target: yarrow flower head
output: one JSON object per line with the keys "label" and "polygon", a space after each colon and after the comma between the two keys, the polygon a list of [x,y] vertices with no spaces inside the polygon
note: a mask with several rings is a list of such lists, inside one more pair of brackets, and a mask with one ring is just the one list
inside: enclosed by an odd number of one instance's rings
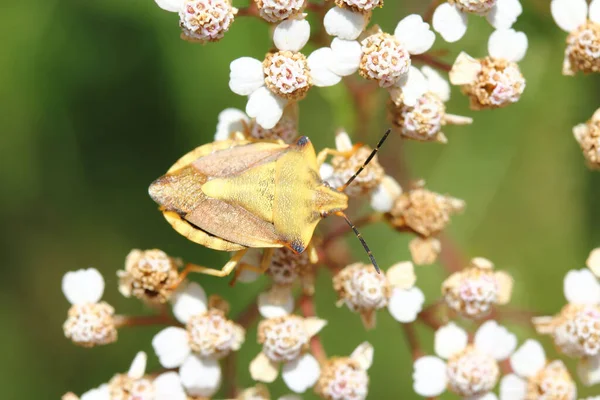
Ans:
{"label": "yarrow flower head", "polygon": [[510,357],[510,364],[514,373],[504,376],[500,385],[500,398],[514,400],[547,399],[573,400],[577,398],[576,386],[562,361],[556,361],[548,362],[544,351],[540,343],[534,340],[528,340]]}
{"label": "yarrow flower head", "polygon": [[356,348],[349,357],[335,357],[328,360],[324,363],[321,375],[315,387],[316,394],[321,398],[327,400],[365,400],[367,396],[368,392],[369,377],[367,371],[371,367],[373,358],[373,348],[368,342],[364,342]]}
{"label": "yarrow flower head", "polygon": [[351,311],[359,313],[366,328],[371,329],[375,328],[377,310],[386,307],[394,319],[400,322],[406,323],[414,321],[421,310],[425,299],[421,290],[414,286],[416,279],[412,262],[401,262],[390,267],[385,274],[378,274],[370,264],[357,263],[349,265],[336,274],[333,279],[333,286],[339,297],[338,306],[346,305]]}
{"label": "yarrow flower head", "polygon": [[513,284],[513,279],[508,273],[501,271],[494,271],[494,264],[485,258],[474,258],[471,262],[469,266],[461,271],[454,273],[443,282],[442,289],[442,293],[445,301],[448,307],[459,314],[468,318],[479,319],[489,315],[494,305],[500,305],[507,304],[510,300]]}
{"label": "yarrow flower head", "polygon": [[107,303],[100,300],[103,294],[105,285],[102,275],[95,268],[89,268],[66,273],[62,280],[62,292],[72,305],[68,312],[68,317],[63,326],[65,336],[76,344],[85,347],[108,344],[117,341],[117,329],[114,314],[114,308]]}
{"label": "yarrow flower head", "polygon": [[[256,386],[249,388],[245,389],[239,393],[235,399],[229,399],[232,400],[271,400],[271,396],[268,389],[265,385],[261,384],[257,384]],[[293,394],[288,394],[278,398],[278,400],[302,400],[300,396]]]}
{"label": "yarrow flower head", "polygon": [[191,282],[173,297],[173,313],[178,320],[186,325],[185,329],[177,327],[168,327],[159,332],[152,340],[152,344],[162,366],[166,368],[179,368],[179,375],[182,385],[190,395],[210,397],[217,391],[221,382],[221,371],[218,361],[233,351],[238,351],[245,339],[245,331],[241,326],[226,318],[227,304],[218,297],[214,296],[207,300],[205,292],[199,284]]}
{"label": "yarrow flower head", "polygon": [[[584,383],[591,384],[600,383],[600,280],[588,269],[569,271],[565,277],[564,284],[564,294],[568,303],[557,316],[535,317],[533,321],[538,333],[551,335],[555,344],[561,352],[568,356],[580,359],[578,370],[580,377]],[[588,258],[588,267],[598,266],[598,248]]]}
{"label": "yarrow flower head", "polygon": [[260,16],[267,21],[273,23],[280,22],[289,18],[293,18],[302,14],[306,4],[306,0],[252,0],[256,3]]}
{"label": "yarrow flower head", "polygon": [[589,5],[589,8],[586,0],[552,0],[551,5],[552,14],[555,21],[560,28],[569,33],[563,65],[563,75],[574,75],[579,71],[586,73],[600,72],[600,0],[592,0]]}
{"label": "yarrow flower head", "polygon": [[273,128],[269,129],[265,129],[260,126],[243,111],[233,108],[228,108],[219,113],[216,132],[214,137],[215,141],[228,140],[235,140],[240,136],[248,140],[282,140],[286,143],[293,143],[298,136],[298,122],[297,103],[291,103],[284,110],[281,118]]}
{"label": "yarrow flower head", "polygon": [[157,249],[141,251],[143,250],[134,249],[127,256],[125,262],[125,269],[117,271],[117,275],[119,278],[119,291],[126,297],[134,296],[148,303],[164,303],[169,300],[173,293],[178,280],[179,275],[178,268],[181,264],[179,261],[172,258],[162,251]]}
{"label": "yarrow flower head", "polygon": [[219,41],[229,29],[238,10],[232,6],[230,0],[155,0],[159,7],[167,11],[179,13],[182,38],[189,41],[202,43]]}
{"label": "yarrow flower head", "polygon": [[486,17],[490,24],[497,29],[508,29],[514,24],[523,11],[522,7],[519,0],[449,0],[437,7],[433,15],[432,23],[435,30],[448,42],[455,42],[461,39],[467,31],[467,18],[468,14],[472,14]]}
{"label": "yarrow flower head", "polygon": [[304,318],[296,315],[287,314],[276,317],[265,319],[258,324],[258,343],[263,346],[261,351],[250,364],[250,372],[253,379],[260,382],[271,383],[277,378],[279,364],[283,364],[282,371],[282,377],[289,389],[296,393],[303,393],[317,382],[321,369],[317,360],[308,352],[310,339],[315,335],[326,325],[326,321],[315,317]]}
{"label": "yarrow flower head", "polygon": [[415,105],[409,106],[403,102],[403,96],[397,99],[392,98],[388,103],[389,117],[394,127],[403,137],[420,141],[434,141],[446,144],[447,139],[442,131],[442,127],[448,124],[463,125],[472,123],[472,118],[462,117],[446,113],[445,103],[450,99],[450,85],[437,71],[425,65],[421,70],[427,85],[427,91],[417,99]]}
{"label": "yarrow flower head", "polygon": [[600,169],[600,109],[598,109],[587,123],[574,126],[573,133],[583,152],[586,162],[591,169]]}
{"label": "yarrow flower head", "polygon": [[475,110],[499,108],[507,106],[519,100],[525,88],[525,81],[517,64],[525,55],[528,45],[526,34],[509,29],[496,30],[490,37],[488,43],[489,56],[483,59],[475,59],[463,52],[459,55],[450,72],[450,80],[452,84],[461,86],[463,93],[469,96],[471,108]]}
{"label": "yarrow flower head", "polygon": [[430,264],[436,260],[442,246],[436,236],[443,231],[450,221],[450,216],[464,209],[465,204],[462,200],[432,192],[426,189],[424,181],[420,181],[413,184],[413,188],[406,192],[402,193],[393,199],[393,206],[385,215],[386,220],[397,230],[403,232],[411,232],[419,236],[412,240],[409,246],[413,260],[417,265]]}
{"label": "yarrow flower head", "polygon": [[282,22],[274,28],[273,38],[277,51],[269,53],[263,61],[248,57],[239,58],[233,61],[230,66],[230,88],[236,94],[248,96],[246,111],[249,117],[255,118],[257,124],[266,129],[273,129],[281,118],[285,107],[290,103],[304,98],[312,85],[323,86],[331,86],[340,81],[331,80],[322,68],[313,68],[314,57],[307,57],[300,52],[309,39],[310,33],[310,25],[303,17],[298,19],[290,19]]}
{"label": "yarrow flower head", "polygon": [[490,393],[497,383],[500,373],[498,362],[507,359],[516,348],[516,336],[494,321],[486,321],[476,332],[473,343],[469,345],[467,332],[453,323],[448,324],[438,329],[435,334],[435,351],[438,357],[432,356],[425,356],[415,360],[413,378],[414,382],[413,387],[416,393],[424,397],[432,397],[441,395],[444,391],[448,390],[464,398],[479,398]]}

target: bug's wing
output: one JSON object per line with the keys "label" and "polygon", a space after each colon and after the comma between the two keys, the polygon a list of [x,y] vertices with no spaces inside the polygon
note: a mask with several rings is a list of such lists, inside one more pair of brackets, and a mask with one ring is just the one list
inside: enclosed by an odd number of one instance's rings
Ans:
{"label": "bug's wing", "polygon": [[246,247],[260,248],[275,247],[283,247],[283,243],[277,233],[273,224],[260,218],[241,207],[237,205],[233,205],[217,199],[206,198],[190,213],[183,217],[188,221],[213,235],[217,236],[231,242],[240,244]]}

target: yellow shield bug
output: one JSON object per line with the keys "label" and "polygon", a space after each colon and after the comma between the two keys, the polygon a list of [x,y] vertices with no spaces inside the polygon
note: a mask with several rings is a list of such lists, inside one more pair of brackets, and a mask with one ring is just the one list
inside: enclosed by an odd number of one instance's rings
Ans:
{"label": "yellow shield bug", "polygon": [[360,234],[343,212],[348,206],[348,197],[343,191],[372,159],[389,133],[389,129],[358,171],[341,188],[333,188],[323,181],[319,174],[319,168],[328,155],[351,156],[361,145],[357,145],[348,153],[326,148],[316,155],[313,145],[307,137],[301,137],[293,144],[269,141],[228,140],[220,141],[201,146],[186,154],[171,167],[166,174],[153,182],[149,188],[150,197],[158,204],[164,216],[176,231],[190,240],[212,249],[224,251],[236,251],[229,262],[220,270],[196,266],[188,266],[183,275],[191,270],[215,276],[225,277],[232,272],[248,248],[265,248],[260,269],[265,271],[275,248],[287,247],[298,254],[304,252],[309,245],[315,229],[321,219],[331,214],[342,216],[358,237],[378,272],[377,263]]}

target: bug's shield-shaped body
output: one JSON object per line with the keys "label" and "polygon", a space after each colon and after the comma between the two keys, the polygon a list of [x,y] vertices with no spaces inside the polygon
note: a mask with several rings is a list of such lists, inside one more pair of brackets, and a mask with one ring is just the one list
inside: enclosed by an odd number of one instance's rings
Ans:
{"label": "bug's shield-shaped body", "polygon": [[149,189],[150,196],[160,205],[165,217],[178,232],[193,241],[217,250],[232,251],[249,247],[258,248],[287,247],[300,254],[305,250],[322,215],[346,209],[348,200],[346,195],[324,184],[319,175],[315,150],[308,138],[302,137],[293,145],[269,142],[221,141],[199,147],[184,156],[162,177],[153,182]]}

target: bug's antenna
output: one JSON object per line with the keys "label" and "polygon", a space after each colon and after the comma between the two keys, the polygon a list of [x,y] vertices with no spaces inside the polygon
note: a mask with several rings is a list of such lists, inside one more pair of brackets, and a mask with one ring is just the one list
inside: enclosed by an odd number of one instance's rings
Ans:
{"label": "bug's antenna", "polygon": [[349,220],[345,213],[339,211],[334,214],[343,217],[346,222],[354,232],[356,236],[359,240],[367,253],[377,273],[381,275],[381,271],[372,253],[362,235],[357,229],[353,223]]}
{"label": "bug's antenna", "polygon": [[388,129],[378,143],[369,156],[363,164],[351,178],[343,185],[336,190],[343,192],[355,179],[363,170],[375,156],[382,145],[389,135],[392,129]]}

